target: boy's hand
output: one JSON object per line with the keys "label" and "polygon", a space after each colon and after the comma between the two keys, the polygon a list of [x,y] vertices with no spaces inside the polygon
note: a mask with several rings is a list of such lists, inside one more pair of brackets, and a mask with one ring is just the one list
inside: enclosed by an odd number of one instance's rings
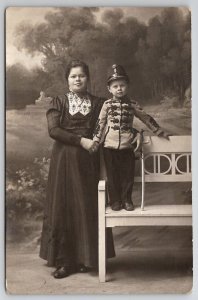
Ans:
{"label": "boy's hand", "polygon": [[99,147],[99,143],[95,141],[94,141],[92,146],[90,150],[90,153],[97,152]]}
{"label": "boy's hand", "polygon": [[170,140],[169,136],[171,136],[171,134],[167,132],[164,131],[160,132],[161,133],[157,136],[164,138],[168,140]]}
{"label": "boy's hand", "polygon": [[142,141],[140,133],[138,132],[135,137],[133,141],[132,140],[132,144],[136,143],[137,144],[135,150],[134,148],[134,152],[139,151],[142,147]]}

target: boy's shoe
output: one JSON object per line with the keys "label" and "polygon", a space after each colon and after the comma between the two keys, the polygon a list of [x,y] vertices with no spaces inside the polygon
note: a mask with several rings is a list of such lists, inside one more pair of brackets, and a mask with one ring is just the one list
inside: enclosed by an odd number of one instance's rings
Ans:
{"label": "boy's shoe", "polygon": [[134,209],[134,207],[133,202],[126,202],[125,204],[124,202],[123,208],[128,211],[133,211]]}
{"label": "boy's shoe", "polygon": [[115,202],[111,205],[111,209],[115,211],[118,211],[122,209],[122,207],[121,202]]}

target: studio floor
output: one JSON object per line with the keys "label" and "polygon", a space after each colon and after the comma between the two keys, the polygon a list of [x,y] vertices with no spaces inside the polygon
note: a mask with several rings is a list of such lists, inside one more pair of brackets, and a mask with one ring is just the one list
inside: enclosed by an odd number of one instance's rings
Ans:
{"label": "studio floor", "polygon": [[158,294],[177,294],[190,293],[192,286],[192,254],[190,248],[177,250],[147,249],[136,249],[132,251],[116,249],[116,258],[108,260],[107,267],[107,283],[99,283],[98,274],[93,272],[82,274],[75,274],[63,279],[54,279],[51,273],[54,269],[47,267],[45,261],[39,258],[37,249],[31,252],[23,249],[15,250],[12,248],[7,249],[6,262],[6,288],[8,294],[27,295],[44,295],[48,294],[52,295],[69,294]]}

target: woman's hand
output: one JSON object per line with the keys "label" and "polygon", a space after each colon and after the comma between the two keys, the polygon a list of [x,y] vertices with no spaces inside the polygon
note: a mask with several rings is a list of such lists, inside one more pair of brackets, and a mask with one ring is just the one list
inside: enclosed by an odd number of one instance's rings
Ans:
{"label": "woman's hand", "polygon": [[87,138],[83,138],[83,136],[80,141],[80,145],[83,146],[81,147],[88,151],[90,151],[92,149],[94,142],[93,140]]}
{"label": "woman's hand", "polygon": [[85,138],[81,138],[81,139],[80,143],[83,148],[88,151],[90,152],[88,153],[93,153],[97,151],[99,147],[99,143],[90,139]]}
{"label": "woman's hand", "polygon": [[99,143],[87,138],[81,138],[80,145],[86,150],[90,152],[88,153],[92,153],[97,151],[99,147]]}

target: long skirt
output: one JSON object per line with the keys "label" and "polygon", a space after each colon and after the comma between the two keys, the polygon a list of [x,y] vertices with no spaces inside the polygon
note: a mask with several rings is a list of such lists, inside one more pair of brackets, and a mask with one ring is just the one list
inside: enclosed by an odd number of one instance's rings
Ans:
{"label": "long skirt", "polygon": [[[40,257],[47,260],[47,266],[73,266],[81,263],[89,267],[95,267],[98,263],[98,201],[97,190],[99,175],[99,157],[98,153],[92,154],[80,147],[65,145],[55,141],[52,151],[48,181],[46,202],[44,209],[44,216],[41,240]],[[112,234],[110,230],[107,235],[107,257],[111,257],[115,256]]]}

